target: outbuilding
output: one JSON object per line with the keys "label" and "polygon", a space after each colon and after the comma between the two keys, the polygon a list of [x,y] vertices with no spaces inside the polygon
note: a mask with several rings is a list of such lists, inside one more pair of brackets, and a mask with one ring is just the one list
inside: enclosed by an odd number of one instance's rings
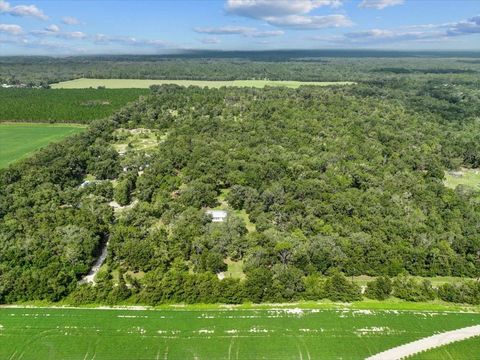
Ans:
{"label": "outbuilding", "polygon": [[227,217],[227,212],[224,210],[207,210],[206,213],[211,216],[212,216],[212,222],[224,222]]}

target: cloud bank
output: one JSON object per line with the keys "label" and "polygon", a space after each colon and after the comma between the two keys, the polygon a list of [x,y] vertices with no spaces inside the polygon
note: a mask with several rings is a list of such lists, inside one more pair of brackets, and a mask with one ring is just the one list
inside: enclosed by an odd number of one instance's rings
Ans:
{"label": "cloud bank", "polygon": [[13,16],[22,17],[33,17],[42,20],[48,20],[48,16],[45,15],[42,10],[41,10],[34,5],[22,5],[12,6],[7,2],[3,0],[0,0],[0,13],[8,14]]}
{"label": "cloud bank", "polygon": [[322,7],[337,8],[342,6],[341,0],[243,0],[228,0],[226,4],[226,12],[230,14],[264,21],[271,25],[302,30],[309,30],[325,28],[348,27],[354,24],[347,16],[342,14],[318,16],[308,15],[312,11]]}

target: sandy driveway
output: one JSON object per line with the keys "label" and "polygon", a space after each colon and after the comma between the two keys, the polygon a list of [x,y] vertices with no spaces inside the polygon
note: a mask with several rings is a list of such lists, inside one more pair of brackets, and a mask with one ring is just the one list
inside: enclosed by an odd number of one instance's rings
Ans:
{"label": "sandy driveway", "polygon": [[471,326],[446,332],[428,337],[396,347],[366,358],[365,360],[399,360],[417,353],[423,351],[435,348],[440,346],[467,339],[476,336],[480,336],[480,325]]}

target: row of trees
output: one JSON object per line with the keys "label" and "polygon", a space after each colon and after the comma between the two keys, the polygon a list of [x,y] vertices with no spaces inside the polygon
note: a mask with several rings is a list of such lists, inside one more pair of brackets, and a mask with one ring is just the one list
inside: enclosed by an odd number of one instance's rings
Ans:
{"label": "row of trees", "polygon": [[131,276],[120,271],[118,284],[114,284],[112,277],[106,272],[101,273],[95,286],[85,284],[80,286],[69,296],[68,301],[75,305],[99,303],[107,303],[112,305],[124,303],[138,303],[152,305],[171,303],[217,303],[238,304],[246,302],[260,303],[267,302],[285,302],[303,300],[311,300],[316,301],[326,299],[336,302],[351,302],[365,299],[384,300],[394,297],[413,302],[423,302],[438,299],[449,302],[480,305],[480,283],[476,281],[467,281],[456,284],[446,283],[435,289],[428,280],[419,280],[405,275],[401,275],[393,279],[383,276],[369,282],[364,289],[338,272],[334,272],[329,276],[313,275],[306,277],[288,268],[258,269],[249,272],[245,281],[233,278],[227,278],[220,280],[210,272],[190,273],[182,269],[182,264],[178,263],[164,273],[157,271],[149,273],[142,284]]}

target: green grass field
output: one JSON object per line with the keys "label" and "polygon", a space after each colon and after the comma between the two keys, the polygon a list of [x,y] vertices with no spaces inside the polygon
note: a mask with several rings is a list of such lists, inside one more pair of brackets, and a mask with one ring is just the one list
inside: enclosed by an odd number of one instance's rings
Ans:
{"label": "green grass field", "polygon": [[463,168],[458,171],[445,172],[445,186],[454,189],[459,185],[464,185],[480,191],[480,169],[469,169]]}
{"label": "green grass field", "polygon": [[[94,359],[153,359],[340,359],[362,359],[369,355],[436,333],[480,323],[480,313],[361,310],[301,310],[297,308],[259,309],[173,310],[126,310],[27,308],[1,308],[0,313],[0,358],[13,360]],[[472,359],[460,354],[454,359]]]}
{"label": "green grass field", "polygon": [[149,89],[90,89],[64,90],[60,89],[56,90],[50,89],[0,89],[0,121],[53,122],[58,122],[62,123],[71,122],[77,122],[87,123],[93,120],[108,117],[128,103],[136,100],[141,96],[149,93]]}
{"label": "green grass field", "polygon": [[12,123],[0,123],[0,168],[6,167],[10,164],[20,159],[27,157],[37,150],[51,142],[57,141],[67,136],[83,131],[84,127],[77,125],[61,124],[43,124],[21,123],[16,124]]}
{"label": "green grass field", "polygon": [[480,358],[480,338],[477,337],[454,343],[421,353],[414,356],[407,358],[410,360],[445,360],[468,359],[472,359],[472,360]]}
{"label": "green grass field", "polygon": [[354,82],[310,82],[288,81],[253,80],[214,81],[190,80],[156,80],[134,79],[91,79],[81,78],[79,79],[52,84],[51,87],[55,89],[74,89],[95,88],[103,86],[109,89],[134,88],[148,88],[153,85],[174,84],[184,86],[196,86],[214,88],[218,88],[226,86],[247,87],[251,87],[262,88],[266,86],[283,86],[291,88],[297,88],[302,85],[330,86],[331,85],[350,85]]}

